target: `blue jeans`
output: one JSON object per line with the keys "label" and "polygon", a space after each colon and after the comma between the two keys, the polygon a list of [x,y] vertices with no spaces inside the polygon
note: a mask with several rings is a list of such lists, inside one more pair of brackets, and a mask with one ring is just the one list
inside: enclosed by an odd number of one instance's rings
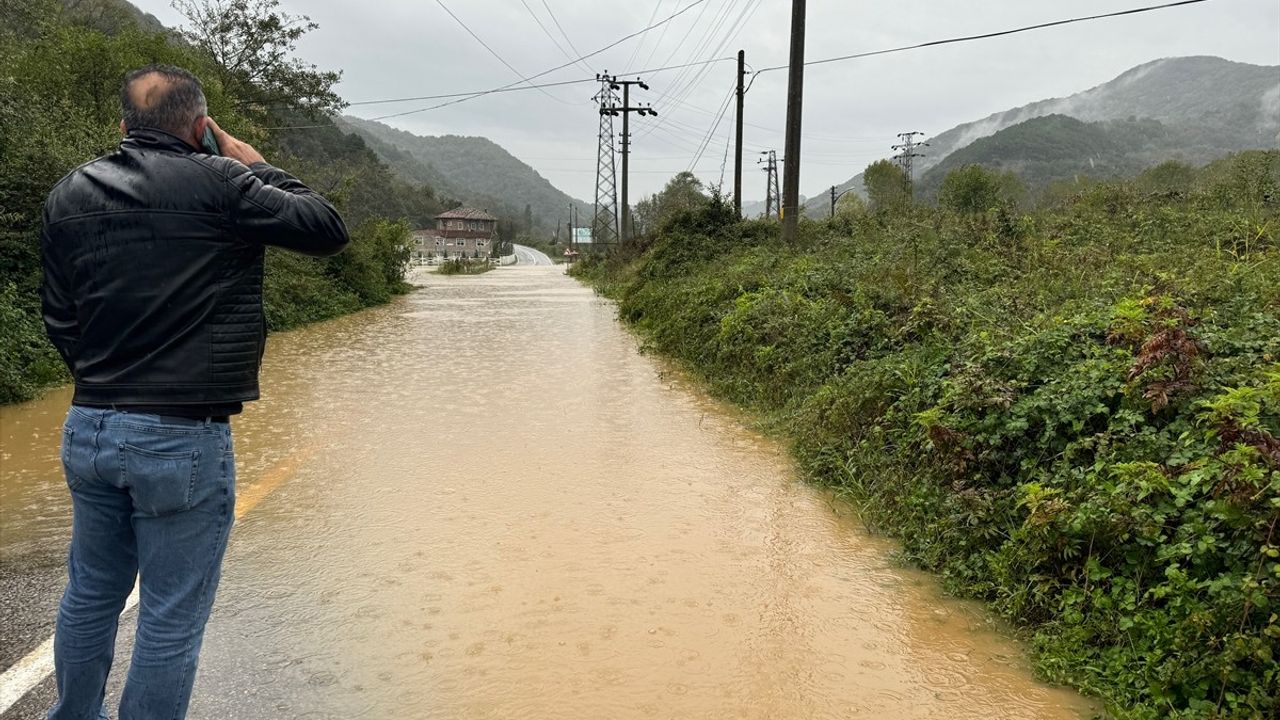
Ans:
{"label": "blue jeans", "polygon": [[105,686],[112,663],[119,617],[138,577],[140,590],[139,611],[132,658],[119,709],[119,720],[179,720],[186,715],[203,635],[220,577],[220,568],[234,517],[234,458],[229,424],[72,406],[63,429],[62,460],[73,503],[73,530],[68,562],[69,581],[59,609],[54,646],[58,702],[49,713],[49,720],[95,720],[108,718],[104,706]]}

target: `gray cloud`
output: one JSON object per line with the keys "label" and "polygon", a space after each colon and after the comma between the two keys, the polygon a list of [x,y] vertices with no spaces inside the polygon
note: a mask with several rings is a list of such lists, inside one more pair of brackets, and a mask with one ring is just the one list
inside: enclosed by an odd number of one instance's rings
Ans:
{"label": "gray cloud", "polygon": [[[1209,54],[1256,64],[1280,65],[1280,4],[1270,0],[1217,0],[1199,5],[973,43],[814,67],[806,75],[803,191],[846,180],[874,159],[886,156],[897,131],[918,130],[932,133],[1031,101],[1071,94],[1107,81],[1133,66],[1161,57]],[[518,79],[454,22],[434,0],[282,0],[286,11],[309,15],[321,27],[302,41],[298,53],[308,61],[345,72],[340,91],[350,101],[469,91],[502,86]],[[489,96],[450,107],[386,120],[391,125],[420,134],[484,135],[501,144],[570,194],[589,200],[593,196],[597,118],[590,100],[595,88],[584,84]],[[810,0],[807,57],[815,59],[1139,6],[1144,0],[906,0],[889,4]],[[590,70],[618,72],[683,63],[746,50],[748,62],[757,69],[787,62],[790,3],[785,0],[708,0],[670,24],[588,60]],[[647,74],[652,90],[636,98],[654,104],[661,117],[634,123],[633,199],[656,190],[673,174],[688,167],[734,81],[734,63],[725,62],[698,69]],[[526,77],[567,61],[520,0],[445,0],[449,8]],[[657,6],[659,19],[692,2],[685,0],[525,0],[554,36],[557,31],[545,8],[549,6],[579,52],[591,52],[647,25]],[[787,73],[773,72],[758,76],[747,101],[747,152],[782,147]],[[706,182],[719,183],[732,116],[728,113],[695,169]],[[432,102],[353,106],[352,114],[369,117],[421,108]],[[165,0],[133,0],[171,26],[181,22]],[[763,197],[764,177],[748,165],[747,200]],[[588,71],[576,65],[543,78],[553,81],[589,78]],[[738,17],[744,18],[736,38],[725,38]],[[723,177],[731,183],[731,159]]]}

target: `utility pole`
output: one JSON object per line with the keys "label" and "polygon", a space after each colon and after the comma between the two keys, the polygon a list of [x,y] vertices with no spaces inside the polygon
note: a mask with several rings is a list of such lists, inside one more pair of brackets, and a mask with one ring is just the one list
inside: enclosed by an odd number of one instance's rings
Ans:
{"label": "utility pole", "polygon": [[576,209],[573,203],[568,204],[569,224],[569,235],[567,243],[570,251],[576,250],[576,230],[577,224]]}
{"label": "utility pole", "polygon": [[899,155],[894,156],[906,177],[908,196],[914,199],[914,159],[926,157],[923,153],[917,152],[920,148],[929,147],[929,143],[916,142],[915,138],[925,134],[919,131],[899,133],[900,144],[892,146],[893,150],[899,151]]}
{"label": "utility pole", "polygon": [[602,87],[594,98],[599,108],[598,152],[595,212],[592,225],[592,247],[606,247],[617,243],[618,237],[617,178],[616,174],[613,119],[617,116],[618,98],[611,77],[605,74],[596,76]]}
{"label": "utility pole", "polygon": [[831,198],[831,207],[830,218],[834,220],[836,207],[837,199],[837,195],[836,186],[833,185],[830,190]]}
{"label": "utility pole", "polygon": [[741,49],[738,53],[737,74],[737,105],[735,153],[734,196],[736,215],[741,220],[742,210],[743,156],[745,88],[745,51]]}
{"label": "utility pole", "polygon": [[785,174],[783,190],[782,227],[782,238],[785,243],[792,243],[796,240],[799,210],[799,187],[801,164],[801,139],[805,44],[806,0],[792,0],[792,19],[785,148]]}
{"label": "utility pole", "polygon": [[775,211],[780,219],[782,215],[782,204],[779,192],[778,161],[776,151],[771,150],[760,153],[766,157],[756,162],[765,164],[764,170],[767,174],[766,191],[766,218],[774,216]]}
{"label": "utility pole", "polygon": [[649,86],[638,78],[634,80],[622,80],[612,77],[610,83],[613,90],[622,89],[623,93],[622,107],[613,107],[614,115],[622,114],[623,128],[621,145],[622,163],[621,202],[621,240],[625,243],[631,239],[631,225],[629,201],[629,159],[631,143],[631,136],[629,128],[629,118],[631,113],[637,113],[642,117],[646,115],[656,117],[657,113],[652,109],[651,105],[633,107],[630,103],[630,89],[634,84],[644,90],[650,90]]}

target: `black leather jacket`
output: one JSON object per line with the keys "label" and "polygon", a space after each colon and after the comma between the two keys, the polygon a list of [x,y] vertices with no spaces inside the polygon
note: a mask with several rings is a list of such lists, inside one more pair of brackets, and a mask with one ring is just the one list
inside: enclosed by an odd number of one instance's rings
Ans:
{"label": "black leather jacket", "polygon": [[335,254],[348,244],[347,230],[335,207],[290,175],[263,162],[250,168],[230,159],[195,152],[183,140],[158,130],[132,129],[116,151],[72,171],[54,187],[46,203],[42,241],[44,276],[42,295],[46,331],[76,379],[75,404],[123,407],[230,407],[259,397],[258,372],[266,335],[262,303],[264,247],[271,244],[317,257]]}

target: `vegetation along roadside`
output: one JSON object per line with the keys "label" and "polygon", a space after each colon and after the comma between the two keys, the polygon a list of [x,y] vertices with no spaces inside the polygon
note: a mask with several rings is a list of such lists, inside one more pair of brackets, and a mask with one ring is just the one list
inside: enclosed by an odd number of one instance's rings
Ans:
{"label": "vegetation along roadside", "polygon": [[758,412],[791,443],[804,473],[849,497],[869,525],[900,539],[907,558],[938,573],[952,592],[980,598],[1028,630],[1041,674],[1098,696],[1118,719],[1280,717],[1280,173],[1280,151],[1240,153],[1202,168],[1166,163],[1130,181],[1053,187],[1034,210],[1021,207],[1016,179],[971,166],[956,169],[941,186],[937,208],[914,204],[890,169],[870,171],[869,204],[849,195],[830,222],[803,221],[799,244],[784,247],[773,221],[738,221],[731,207],[714,196],[672,215],[644,240],[611,259],[584,261],[573,272],[612,298],[649,347],[680,360],[720,395]]}
{"label": "vegetation along roadside", "polygon": [[411,227],[431,227],[433,216],[455,203],[436,197],[431,188],[397,178],[360,139],[341,131],[329,118],[345,104],[332,90],[340,75],[289,58],[298,39],[316,26],[304,18],[281,13],[273,0],[251,3],[179,2],[174,6],[185,14],[193,31],[178,33],[139,20],[127,4],[101,0],[0,0],[0,181],[0,403],[25,401],[46,387],[69,381],[64,367],[44,336],[37,292],[41,276],[38,241],[43,201],[50,187],[70,169],[112,149],[119,142],[119,84],[127,71],[153,62],[175,64],[193,71],[203,80],[211,114],[228,131],[258,146],[269,158],[336,202],[351,230],[353,243],[346,253],[321,261],[269,249],[265,280],[265,304],[269,330],[276,331],[383,303],[408,289],[403,277],[408,257]]}

